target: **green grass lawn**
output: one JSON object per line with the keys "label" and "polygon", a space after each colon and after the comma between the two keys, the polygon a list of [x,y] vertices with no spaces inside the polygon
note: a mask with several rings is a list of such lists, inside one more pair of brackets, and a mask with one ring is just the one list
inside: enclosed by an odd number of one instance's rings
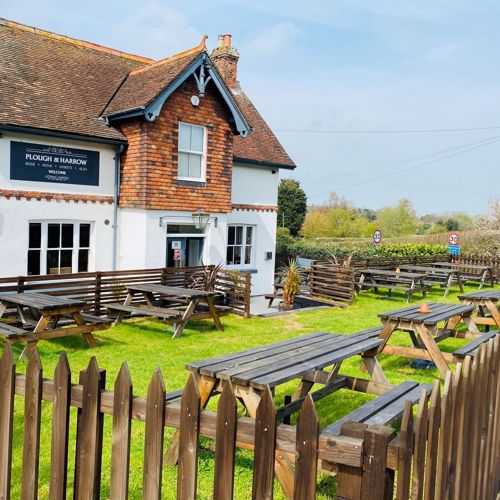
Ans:
{"label": "green grass lawn", "polygon": [[[328,309],[285,315],[280,317],[244,319],[234,314],[223,318],[224,332],[217,332],[211,321],[191,322],[179,339],[172,340],[170,327],[160,322],[145,320],[128,321],[107,331],[95,334],[101,344],[95,349],[89,349],[80,336],[42,342],[38,346],[46,378],[51,378],[60,352],[66,351],[71,365],[73,382],[77,383],[79,371],[85,368],[91,356],[96,356],[100,368],[107,370],[107,386],[110,390],[122,362],[127,361],[134,385],[134,394],[144,396],[153,371],[157,366],[161,367],[167,391],[178,389],[185,384],[188,374],[184,367],[187,362],[254,347],[315,331],[329,331],[347,334],[381,324],[376,314],[405,306],[404,296],[394,293],[391,300],[364,291],[349,308],[343,309]],[[345,390],[341,390],[315,404],[323,427],[355,409],[372,396]],[[408,359],[382,355],[380,362],[390,382],[397,383],[407,380],[432,383],[438,373],[436,369],[424,370],[410,368]],[[135,421],[132,428],[130,498],[141,498],[143,437],[144,424]],[[40,498],[48,498],[48,481],[50,464],[51,406],[44,401],[41,434],[40,471]],[[202,438],[199,465],[198,495],[200,499],[212,498],[213,478],[213,442]],[[235,499],[249,499],[252,483],[252,453],[239,450],[237,454],[235,478]],[[13,498],[20,497],[23,409],[20,399],[16,399],[13,463]],[[109,497],[111,437],[111,417],[106,416],[102,472],[101,498]],[[176,467],[164,467],[162,498],[175,499]],[[318,498],[333,498],[335,479],[320,474]],[[341,372],[367,377],[359,371],[359,358],[344,362]],[[457,303],[456,293],[443,300],[441,289],[435,287],[427,300]],[[74,458],[74,434],[70,439],[68,484],[72,486]],[[285,394],[292,394],[296,383],[278,387],[275,400],[281,404]],[[451,351],[464,344],[464,340],[448,339],[440,344],[442,350]],[[410,346],[409,337],[399,333],[395,341]],[[275,483],[275,498],[283,498],[280,486]],[[15,345],[14,350],[17,359],[22,349],[22,345]],[[18,363],[17,372],[25,371],[25,363]],[[72,427],[74,430],[75,412],[72,408]],[[172,433],[172,429],[167,429],[167,444]],[[467,287],[467,292],[474,291],[478,287]],[[417,296],[412,303],[419,303]],[[213,401],[209,408],[216,408]]]}

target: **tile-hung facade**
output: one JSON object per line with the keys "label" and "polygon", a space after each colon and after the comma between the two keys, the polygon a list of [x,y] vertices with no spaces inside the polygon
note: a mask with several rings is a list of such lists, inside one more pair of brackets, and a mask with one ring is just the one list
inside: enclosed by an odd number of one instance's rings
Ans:
{"label": "tile-hung facade", "polygon": [[[204,39],[197,47],[159,61],[133,55],[0,19],[0,276],[223,263],[226,268],[252,270],[253,294],[269,293],[273,283],[277,193],[280,169],[294,169],[294,164],[237,82],[238,53],[231,45],[231,36],[219,37],[218,46],[209,56]],[[192,215],[198,213],[209,214],[207,223],[196,226]]]}

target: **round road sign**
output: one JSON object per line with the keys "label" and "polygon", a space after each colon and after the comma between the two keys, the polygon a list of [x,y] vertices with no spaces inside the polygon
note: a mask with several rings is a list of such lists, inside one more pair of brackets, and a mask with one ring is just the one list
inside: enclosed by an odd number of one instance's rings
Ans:
{"label": "round road sign", "polygon": [[459,241],[459,236],[457,233],[453,232],[449,234],[449,244],[452,245],[458,245]]}
{"label": "round road sign", "polygon": [[375,244],[379,244],[381,242],[382,238],[382,234],[380,230],[375,230],[373,234],[373,241]]}

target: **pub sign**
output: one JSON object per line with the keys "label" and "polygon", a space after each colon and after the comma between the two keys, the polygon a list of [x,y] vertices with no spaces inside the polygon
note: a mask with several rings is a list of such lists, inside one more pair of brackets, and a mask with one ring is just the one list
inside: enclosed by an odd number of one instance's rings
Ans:
{"label": "pub sign", "polygon": [[10,172],[10,179],[67,184],[88,185],[99,186],[99,152],[72,148],[22,142],[11,141]]}

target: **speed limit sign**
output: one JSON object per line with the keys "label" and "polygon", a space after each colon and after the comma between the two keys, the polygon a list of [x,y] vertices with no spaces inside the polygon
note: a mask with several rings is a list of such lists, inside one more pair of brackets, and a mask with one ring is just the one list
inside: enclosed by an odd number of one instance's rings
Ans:
{"label": "speed limit sign", "polygon": [[449,234],[449,244],[452,245],[458,245],[459,241],[459,236],[457,233],[453,232]]}
{"label": "speed limit sign", "polygon": [[381,242],[382,238],[382,234],[380,230],[375,230],[373,234],[373,242],[378,245]]}

